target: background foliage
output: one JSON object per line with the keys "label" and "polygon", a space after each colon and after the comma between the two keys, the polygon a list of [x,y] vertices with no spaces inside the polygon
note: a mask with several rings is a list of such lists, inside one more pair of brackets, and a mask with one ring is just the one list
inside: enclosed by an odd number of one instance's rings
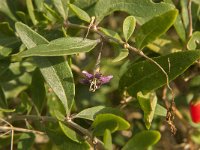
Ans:
{"label": "background foliage", "polygon": [[[199,0],[92,0],[0,0],[0,144],[0,149],[15,149],[24,150],[33,149],[48,150],[52,149],[65,150],[75,149],[79,150],[94,149],[118,149],[127,150],[134,149],[138,150],[151,149],[200,149],[200,128],[199,124],[192,122],[189,112],[189,102],[197,100],[200,93],[200,65],[199,61],[200,55],[199,47],[200,35],[200,4]],[[80,82],[86,81],[89,85],[84,85]],[[83,69],[88,72],[82,73]]]}

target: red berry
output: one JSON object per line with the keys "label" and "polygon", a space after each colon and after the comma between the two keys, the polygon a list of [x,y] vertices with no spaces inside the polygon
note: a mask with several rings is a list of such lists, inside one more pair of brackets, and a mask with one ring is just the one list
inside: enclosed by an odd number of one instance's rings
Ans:
{"label": "red berry", "polygon": [[196,101],[198,102],[191,102],[190,105],[190,112],[193,122],[198,123],[200,123],[200,101]]}

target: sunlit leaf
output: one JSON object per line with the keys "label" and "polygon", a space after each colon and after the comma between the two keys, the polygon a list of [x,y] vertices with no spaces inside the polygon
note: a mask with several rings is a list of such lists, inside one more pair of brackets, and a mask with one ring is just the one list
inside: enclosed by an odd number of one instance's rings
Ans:
{"label": "sunlit leaf", "polygon": [[153,18],[141,26],[136,36],[136,44],[139,49],[141,49],[145,47],[148,43],[152,42],[158,37],[165,33],[174,23],[178,14],[178,12],[175,8],[175,10],[171,10],[159,16]]}
{"label": "sunlit leaf", "polygon": [[39,45],[35,47],[29,49],[18,54],[18,56],[22,57],[37,56],[59,56],[70,55],[79,53],[83,52],[87,52],[91,50],[96,46],[99,41],[100,40],[93,40],[85,39],[77,37],[65,37],[67,38],[62,38],[51,41],[49,44],[45,44]]}
{"label": "sunlit leaf", "polygon": [[157,102],[157,98],[154,92],[148,93],[144,95],[140,92],[137,93],[137,98],[139,102],[140,106],[144,113],[144,119],[146,127],[148,130],[151,126],[151,123],[153,119],[156,106]]}
{"label": "sunlit leaf", "polygon": [[199,44],[200,46],[200,32],[198,31],[197,31],[193,33],[189,40],[187,44],[187,48],[190,50],[192,50],[196,49]]}
{"label": "sunlit leaf", "polygon": [[112,150],[112,136],[110,130],[106,129],[104,133],[104,137],[103,138],[105,150]]}
{"label": "sunlit leaf", "polygon": [[[151,19],[155,16],[158,15],[160,15],[174,8],[174,7],[175,6],[164,3],[154,3],[150,0],[99,0],[96,4],[94,8],[94,13],[96,17],[96,20],[97,24],[106,16],[114,12],[115,11],[123,11],[133,16],[135,16],[136,20],[141,24],[142,24]],[[140,6],[142,7],[137,7]]]}
{"label": "sunlit leaf", "polygon": [[159,132],[157,131],[151,130],[153,131],[143,131],[138,133],[131,138],[122,149],[123,150],[142,150],[146,149],[150,146],[154,145],[155,144],[160,140],[161,136]]}
{"label": "sunlit leaf", "polygon": [[135,29],[136,24],[136,20],[134,16],[129,16],[127,17],[126,17],[123,23],[123,32],[126,42],[127,42],[133,33]]}
{"label": "sunlit leaf", "polygon": [[[144,61],[130,64],[128,67],[127,71],[123,74],[120,80],[120,88],[122,89],[126,89],[130,95],[131,95],[135,96],[137,92],[141,91],[144,93],[146,93],[156,89],[166,84],[166,77],[160,69],[154,64],[146,60]],[[188,51],[173,53],[168,55],[162,56],[153,59],[156,61],[161,65],[168,74],[169,78],[170,81],[174,79],[181,74],[190,66],[197,60],[200,58],[200,51],[196,50],[192,51]]]}
{"label": "sunlit leaf", "polygon": [[91,20],[90,16],[86,13],[88,12],[86,12],[80,8],[72,4],[69,4],[69,8],[82,20],[83,20],[89,23]]}
{"label": "sunlit leaf", "polygon": [[[36,63],[45,79],[50,86],[62,102],[66,111],[67,114],[71,108],[74,99],[75,91],[73,76],[70,68],[68,64],[63,57],[50,57],[52,58],[46,57],[40,58],[35,56],[34,60]],[[16,22],[16,30],[24,44],[28,47],[26,48],[31,48],[36,46],[40,44],[48,44],[49,42],[44,38],[24,24],[18,22],[17,24]]]}

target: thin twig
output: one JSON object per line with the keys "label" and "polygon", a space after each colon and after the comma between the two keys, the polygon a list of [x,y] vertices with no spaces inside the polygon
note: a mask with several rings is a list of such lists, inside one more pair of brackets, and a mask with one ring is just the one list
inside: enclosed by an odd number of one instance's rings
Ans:
{"label": "thin twig", "polygon": [[[11,129],[11,150],[13,150],[14,138],[14,129]],[[13,127],[12,126],[12,128],[13,128]]]}
{"label": "thin twig", "polygon": [[[99,28],[95,29],[91,29],[91,31],[98,34],[103,38],[109,40],[111,40],[119,44],[124,47],[125,45],[126,47],[126,48],[145,58],[156,65],[164,74],[166,77],[166,82],[167,86],[171,92],[172,94],[173,100],[174,102],[174,94],[172,89],[169,84],[169,78],[167,73],[160,64],[159,64],[154,60],[146,55],[140,50],[136,48],[129,45],[123,41],[117,39],[111,36],[106,35],[98,30]],[[88,29],[88,27],[86,26],[75,24],[68,22],[68,26],[71,27],[75,28]]]}
{"label": "thin twig", "polygon": [[32,133],[44,135],[46,133],[39,131],[35,130],[31,130],[22,128],[15,127],[11,126],[13,127],[4,126],[0,126],[0,130],[5,131],[10,130],[14,131],[12,130],[20,132]]}
{"label": "thin twig", "polygon": [[11,132],[9,131],[6,132],[0,135],[0,137],[4,137],[3,136],[8,134],[9,133]]}
{"label": "thin twig", "polygon": [[189,39],[192,35],[193,29],[192,17],[191,6],[192,0],[188,0],[188,9],[187,7],[188,11],[189,23],[188,36]]}
{"label": "thin twig", "polygon": [[[76,123],[71,120],[72,119],[68,119],[63,122],[64,124],[65,122],[65,124],[73,129],[76,129],[77,130],[84,135],[88,137],[89,137],[92,142],[90,142],[94,144],[94,141],[96,141],[96,145],[100,146],[98,147],[103,147],[103,142],[95,137],[94,138],[91,132],[90,134],[90,131],[82,127]],[[7,120],[11,121],[26,120],[24,119],[31,120],[36,120],[44,122],[58,122],[58,120],[56,118],[48,116],[44,116],[28,115],[23,115],[21,116],[9,116]],[[31,130],[20,128],[13,128],[15,131],[19,131],[24,132],[22,131],[28,132],[30,131],[31,132],[35,130]],[[11,127],[0,127],[0,130],[3,129],[5,130]],[[41,131],[37,131],[35,132],[39,132]],[[45,134],[42,132],[41,132],[41,133]]]}

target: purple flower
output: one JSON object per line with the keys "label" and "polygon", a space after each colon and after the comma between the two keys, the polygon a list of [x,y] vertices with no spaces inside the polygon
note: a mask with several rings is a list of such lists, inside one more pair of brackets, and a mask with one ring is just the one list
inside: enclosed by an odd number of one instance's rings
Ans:
{"label": "purple flower", "polygon": [[94,74],[91,74],[86,71],[82,71],[83,74],[85,78],[80,81],[82,84],[86,84],[90,85],[89,91],[95,92],[97,88],[98,90],[101,86],[102,85],[108,83],[113,77],[112,75],[104,76],[99,72],[95,72]]}

